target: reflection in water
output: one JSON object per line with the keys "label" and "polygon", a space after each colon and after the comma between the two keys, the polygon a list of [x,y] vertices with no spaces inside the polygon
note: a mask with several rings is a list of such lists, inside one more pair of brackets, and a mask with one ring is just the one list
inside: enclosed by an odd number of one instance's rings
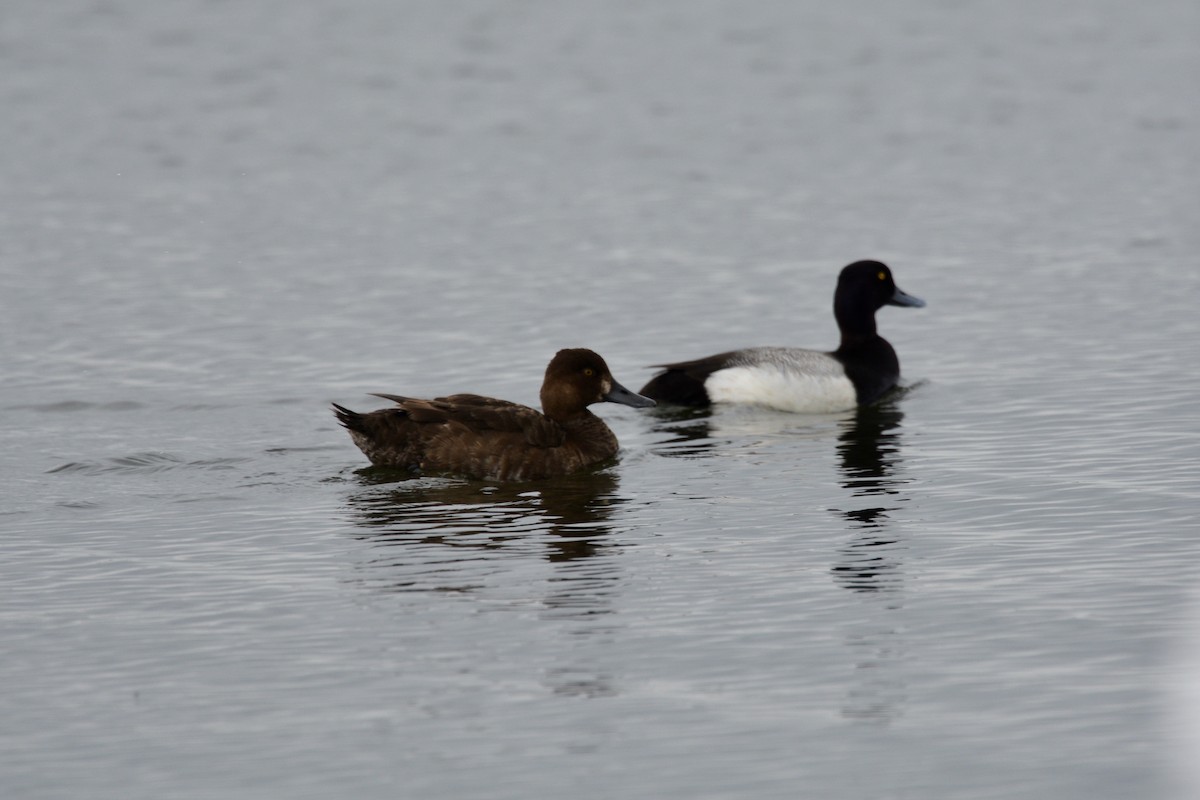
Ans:
{"label": "reflection in water", "polygon": [[849,589],[861,592],[889,591],[898,589],[901,581],[900,560],[902,548],[895,535],[888,530],[889,513],[898,510],[896,503],[904,501],[900,491],[901,481],[892,475],[900,459],[900,425],[903,413],[891,403],[859,409],[843,423],[837,448],[840,458],[843,484],[852,499],[864,498],[865,505],[836,510],[848,521],[855,536],[841,549],[839,562],[832,569],[839,583]]}
{"label": "reflection in water", "polygon": [[655,419],[654,430],[666,433],[670,437],[656,444],[655,451],[660,455],[677,458],[693,458],[709,456],[717,443],[711,438],[712,434],[710,420],[713,412],[708,408],[689,408],[669,406],[664,406],[647,413]]}
{"label": "reflection in water", "polygon": [[[900,489],[903,481],[893,476],[901,457],[899,430],[903,415],[892,402],[859,409],[842,423],[838,446],[843,484],[852,500],[860,501],[852,507],[836,510],[848,523],[853,536],[840,550],[838,560],[831,569],[836,582],[853,592],[877,595],[883,602],[882,613],[900,608],[903,544],[889,528],[890,515],[905,500]],[[843,717],[872,724],[886,724],[899,715],[906,700],[906,685],[897,675],[896,666],[906,655],[896,627],[888,624],[883,613],[873,622],[847,637],[856,678],[843,700]]]}
{"label": "reflection in water", "polygon": [[[597,556],[610,548],[608,521],[612,508],[626,500],[616,497],[617,479],[611,472],[586,473],[549,481],[498,485],[419,478],[396,482],[399,472],[370,468],[359,471],[358,478],[367,489],[347,498],[358,522],[359,538],[383,547],[427,548],[432,545],[463,552],[459,559],[439,553],[438,584],[445,584],[455,562],[466,564],[478,561],[488,551],[503,551],[528,555],[532,550],[550,562],[567,562]],[[376,568],[410,569],[416,565],[410,554],[389,552],[371,564]],[[391,587],[399,592],[413,588],[461,590],[470,586],[430,585],[412,573]]]}
{"label": "reflection in water", "polygon": [[844,718],[868,724],[885,725],[900,716],[907,700],[906,683],[896,669],[905,656],[897,629],[880,627],[854,633],[847,637],[846,644],[849,649],[854,669],[853,678],[843,700],[841,713]]}
{"label": "reflection in water", "polygon": [[[406,473],[369,468],[356,473],[363,489],[347,498],[357,522],[356,538],[373,545],[372,558],[361,566],[363,585],[388,592],[442,592],[483,595],[520,609],[540,604],[543,619],[565,624],[566,635],[603,638],[613,630],[612,599],[619,587],[618,548],[611,540],[611,513],[626,500],[617,496],[617,477],[609,471],[587,472],[548,481],[499,485],[409,477]],[[548,668],[545,680],[554,693],[592,697],[616,694],[612,676],[589,659]],[[513,572],[530,574],[513,580]],[[548,576],[543,565],[554,565]]]}

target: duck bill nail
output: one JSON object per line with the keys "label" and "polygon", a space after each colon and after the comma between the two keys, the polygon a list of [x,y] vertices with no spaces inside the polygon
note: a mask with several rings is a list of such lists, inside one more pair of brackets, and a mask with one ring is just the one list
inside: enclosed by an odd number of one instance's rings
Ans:
{"label": "duck bill nail", "polygon": [[926,302],[921,298],[905,293],[897,287],[892,297],[888,302],[889,305],[920,308],[925,306]]}
{"label": "duck bill nail", "polygon": [[657,405],[655,401],[651,399],[635,393],[627,389],[614,381],[610,390],[603,398],[606,401],[622,404],[637,408],[643,408],[652,407]]}

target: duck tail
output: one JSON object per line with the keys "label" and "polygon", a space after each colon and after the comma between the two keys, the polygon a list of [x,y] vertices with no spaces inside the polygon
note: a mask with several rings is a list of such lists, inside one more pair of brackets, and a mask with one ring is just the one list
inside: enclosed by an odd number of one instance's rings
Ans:
{"label": "duck tail", "polygon": [[638,393],[661,403],[692,407],[705,407],[712,403],[702,380],[698,379],[684,370],[672,368],[669,368],[653,377]]}
{"label": "duck tail", "polygon": [[362,433],[366,431],[363,421],[363,415],[353,411],[338,404],[332,403],[333,412],[342,426],[348,430]]}

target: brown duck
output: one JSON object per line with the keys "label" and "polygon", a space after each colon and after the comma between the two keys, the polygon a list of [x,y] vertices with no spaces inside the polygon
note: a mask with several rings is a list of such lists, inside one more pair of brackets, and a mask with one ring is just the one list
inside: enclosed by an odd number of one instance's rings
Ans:
{"label": "brown duck", "polygon": [[547,367],[540,395],[543,412],[516,403],[470,394],[459,394],[428,400],[385,394],[374,395],[395,402],[397,406],[359,414],[334,403],[334,413],[372,464],[435,473],[452,473],[479,479],[509,481],[543,479],[567,474],[613,457],[618,451],[618,440],[604,422],[588,410],[589,405],[604,401],[649,408],[656,402],[626,389],[615,380],[602,357],[588,349],[560,349]]}

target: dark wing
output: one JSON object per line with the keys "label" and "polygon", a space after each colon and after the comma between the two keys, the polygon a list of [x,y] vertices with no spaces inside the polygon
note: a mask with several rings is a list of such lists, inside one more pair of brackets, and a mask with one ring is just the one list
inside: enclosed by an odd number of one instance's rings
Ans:
{"label": "dark wing", "polygon": [[527,443],[536,447],[557,447],[563,444],[566,437],[565,430],[557,423],[530,407],[508,401],[471,394],[459,394],[427,400],[384,394],[375,395],[396,402],[412,421],[418,423],[455,423],[475,432],[490,431],[521,434]]}

